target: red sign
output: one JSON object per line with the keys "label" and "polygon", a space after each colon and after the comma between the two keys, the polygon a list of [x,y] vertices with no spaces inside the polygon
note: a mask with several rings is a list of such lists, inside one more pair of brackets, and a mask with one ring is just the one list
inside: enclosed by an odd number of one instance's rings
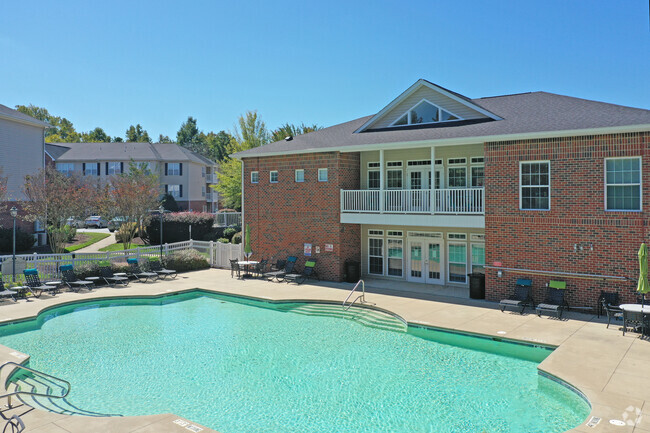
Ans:
{"label": "red sign", "polygon": [[496,262],[493,262],[493,266],[498,267],[502,267],[502,262],[498,261],[494,261]]}

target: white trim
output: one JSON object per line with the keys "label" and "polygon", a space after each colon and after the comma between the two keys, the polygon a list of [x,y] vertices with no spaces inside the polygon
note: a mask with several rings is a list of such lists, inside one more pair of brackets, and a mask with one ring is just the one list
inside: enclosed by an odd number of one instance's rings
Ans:
{"label": "white trim", "polygon": [[[279,183],[279,172],[277,170],[273,170],[269,172],[269,182],[272,183]],[[277,174],[277,178],[274,182],[272,179],[272,174],[275,173]]]}
{"label": "white trim", "polygon": [[[372,167],[374,168],[368,168],[366,172],[366,185],[367,189],[372,190],[380,190],[381,188],[381,172],[380,168],[376,167],[378,168]],[[377,187],[371,187],[370,184],[370,173],[379,173],[379,186]]]}
{"label": "white trim", "polygon": [[[383,236],[375,235],[369,235],[367,239],[368,241],[368,247],[366,257],[367,255],[367,274],[370,275],[382,275],[382,276],[386,275],[385,269],[386,271],[385,248],[385,244]],[[370,273],[370,257],[381,257],[382,259],[382,273]],[[381,249],[381,256],[374,255],[372,256],[370,254],[370,243],[371,239],[379,240],[382,242]]]}
{"label": "white trim", "polygon": [[[294,172],[294,181],[297,183],[301,183],[305,182],[305,170],[303,169],[295,169]],[[298,180],[298,172],[302,172],[302,180]]]}
{"label": "white trim", "polygon": [[[419,125],[431,124],[451,122],[465,120],[465,119],[459,116],[447,109],[441,107],[425,98],[422,98],[420,101],[407,110],[404,114],[400,115],[397,119],[390,124],[389,127],[397,127]],[[441,111],[444,111],[454,116],[456,119],[442,121],[440,120],[433,122],[412,123],[411,115],[411,111],[423,103],[423,101],[437,108],[438,110],[438,118],[440,118]],[[406,114],[407,118],[407,123],[405,124],[396,125],[396,122],[402,119]]]}
{"label": "white trim", "polygon": [[[643,161],[641,156],[625,156],[623,157],[612,157],[604,158],[603,166],[604,178],[604,210],[607,212],[643,212],[643,171],[642,167],[643,165]],[[607,189],[608,185],[607,180],[607,161],[616,159],[639,159],[639,209],[622,210],[616,209],[608,209],[607,204]],[[619,186],[630,186],[636,184],[613,184]]]}
{"label": "white trim", "polygon": [[[405,253],[404,255],[405,243],[403,237],[388,237],[385,242],[385,275],[389,277],[400,278],[404,278],[405,274]],[[389,242],[395,241],[400,243],[401,247],[402,255],[400,259],[401,262],[400,275],[392,275],[389,273],[390,267],[389,263],[391,259],[389,252]]]}
{"label": "white trim", "polygon": [[[519,161],[519,211],[551,211],[551,160],[528,160],[526,161]],[[522,206],[522,164],[534,164],[537,163],[548,163],[548,209],[523,209]],[[540,185],[536,186],[540,188]]]}
{"label": "white trim", "polygon": [[476,265],[485,267],[486,263],[485,262],[486,247],[484,242],[470,242],[470,247],[468,252],[469,258],[469,269],[470,273],[473,273],[473,268],[474,264],[473,260],[472,249],[473,246],[482,246],[484,251],[484,261],[483,265],[478,264]]}
{"label": "white trim", "polygon": [[[447,234],[447,239],[453,241],[460,241],[467,240],[467,234],[465,233],[454,232],[450,232],[448,233]],[[456,235],[463,236],[462,238],[453,238],[452,235]]]}
{"label": "white trim", "polygon": [[[26,124],[32,126],[38,127],[42,129],[50,129],[55,127],[53,126],[34,118],[33,121],[27,119],[19,118],[9,115],[0,112],[0,119],[12,121],[17,123]],[[50,144],[49,142],[45,144]]]}
{"label": "white trim", "polygon": [[[250,183],[253,184],[258,184],[259,182],[259,171],[251,171],[250,176]],[[257,174],[257,181],[253,181],[253,174]]]}
{"label": "white trim", "polygon": [[[318,182],[328,182],[329,180],[328,172],[328,168],[318,168],[317,173],[317,178]],[[323,181],[321,178],[321,172],[324,171],[325,175],[325,179]]]}
{"label": "white trim", "polygon": [[[384,230],[382,229],[368,229],[368,236],[376,236],[374,237],[384,236]],[[378,232],[376,233],[370,233],[373,231]]]}
{"label": "white trim", "polygon": [[473,169],[476,168],[483,168],[483,177],[484,181],[483,181],[485,184],[485,174],[484,172],[485,168],[484,164],[472,164],[474,165],[470,165],[469,170],[470,179],[468,187],[471,188],[475,188],[484,187],[484,185],[482,186],[474,186],[473,184],[474,176]]}
{"label": "white trim", "polygon": [[[399,190],[404,189],[404,172],[403,168],[394,168],[392,167],[388,168],[387,166],[386,171],[386,190]],[[388,184],[389,178],[388,173],[394,171],[399,171],[401,175],[401,186],[399,187],[389,187]]]}
{"label": "white trim", "polygon": [[[466,166],[467,164],[467,157],[450,157],[452,158],[447,158],[447,166]],[[463,162],[451,162],[454,160],[463,160]]]}
{"label": "white trim", "polygon": [[[474,156],[469,159],[471,165],[479,165],[483,166],[485,163],[485,157],[483,156]],[[481,161],[479,162],[475,162],[472,160],[476,158],[477,159],[479,159],[480,157]]]}
{"label": "white trim", "polygon": [[[447,270],[446,282],[450,284],[460,284],[467,285],[468,283],[467,273],[468,265],[468,254],[467,241],[452,240],[448,240],[447,244],[447,249],[446,272]],[[463,274],[464,278],[464,282],[454,281],[449,280],[451,272],[449,268],[452,263],[451,261],[450,248],[453,245],[461,245],[465,247],[465,271]],[[461,264],[458,262],[452,262],[455,264]]]}

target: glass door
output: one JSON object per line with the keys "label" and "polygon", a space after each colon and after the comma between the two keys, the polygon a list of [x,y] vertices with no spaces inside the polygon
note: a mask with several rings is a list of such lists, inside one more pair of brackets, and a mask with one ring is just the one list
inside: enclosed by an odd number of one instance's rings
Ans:
{"label": "glass door", "polygon": [[409,244],[408,272],[407,277],[408,281],[417,282],[425,282],[424,274],[423,241],[421,240],[411,240]]}
{"label": "glass door", "polygon": [[409,240],[409,252],[407,277],[408,281],[435,284],[443,284],[442,252],[441,243],[424,239],[422,240]]}
{"label": "glass door", "polygon": [[443,284],[442,274],[441,257],[441,245],[438,243],[428,242],[428,250],[426,282],[432,284]]}

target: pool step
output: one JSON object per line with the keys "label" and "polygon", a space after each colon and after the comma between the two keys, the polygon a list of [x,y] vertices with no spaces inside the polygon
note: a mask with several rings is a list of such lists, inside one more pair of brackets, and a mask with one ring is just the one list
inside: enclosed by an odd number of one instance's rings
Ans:
{"label": "pool step", "polygon": [[[88,411],[75,406],[68,402],[66,398],[58,398],[24,395],[20,395],[13,397],[32,407],[39,409],[66,415],[78,415],[98,417],[109,416],[116,416],[116,414],[107,414]],[[45,394],[60,395],[64,394],[65,390],[65,386],[60,383],[51,380],[41,376],[36,376],[29,372],[25,372],[12,377],[12,382],[9,388],[12,391],[19,390],[29,392],[36,392]]]}
{"label": "pool step", "polygon": [[284,310],[299,314],[315,316],[343,318],[357,322],[367,326],[390,331],[402,332],[406,332],[406,325],[400,320],[390,315],[375,310],[353,307],[346,311],[341,305],[329,304],[303,304],[298,306],[293,306]]}

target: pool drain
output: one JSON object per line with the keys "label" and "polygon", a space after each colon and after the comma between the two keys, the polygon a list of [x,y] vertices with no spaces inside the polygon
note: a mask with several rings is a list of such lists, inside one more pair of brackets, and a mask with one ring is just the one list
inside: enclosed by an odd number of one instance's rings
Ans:
{"label": "pool drain", "polygon": [[609,423],[615,426],[624,426],[627,424],[624,421],[620,420],[613,419],[609,421]]}

